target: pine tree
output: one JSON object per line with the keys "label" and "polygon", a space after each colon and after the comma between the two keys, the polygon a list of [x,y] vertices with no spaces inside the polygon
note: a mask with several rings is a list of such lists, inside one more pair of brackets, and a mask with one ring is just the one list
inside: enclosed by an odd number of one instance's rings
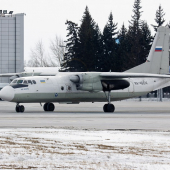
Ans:
{"label": "pine tree", "polygon": [[130,63],[129,63],[130,68],[131,68],[137,65],[141,64],[141,59],[139,58],[143,57],[141,55],[141,46],[140,42],[142,37],[141,26],[143,21],[140,19],[142,11],[140,11],[142,7],[140,6],[141,0],[135,0],[133,8],[134,15],[132,17],[132,21],[131,19],[130,24],[128,32],[128,40],[130,44],[131,48],[130,53],[129,52],[128,56]]}
{"label": "pine tree", "polygon": [[95,43],[96,43],[96,35],[97,33],[96,28],[96,24],[94,20],[92,18],[89,12],[88,7],[86,7],[84,14],[81,21],[82,21],[81,26],[80,24],[79,35],[79,39],[80,43],[79,50],[80,55],[79,58],[82,63],[84,63],[84,68],[83,66],[84,71],[94,71],[96,66],[96,62],[97,50],[98,50]]}
{"label": "pine tree", "polygon": [[126,70],[129,69],[129,63],[128,54],[130,50],[130,48],[127,37],[127,30],[124,25],[125,24],[123,24],[120,31],[119,30],[118,39],[118,48],[119,64],[118,62],[119,67],[118,71],[121,72]]}
{"label": "pine tree", "polygon": [[102,70],[105,71],[117,71],[117,51],[116,36],[118,32],[116,32],[117,27],[117,23],[113,23],[113,16],[111,12],[109,16],[108,22],[105,26],[103,32],[102,40],[103,42],[103,57],[102,55],[103,65]]}
{"label": "pine tree", "polygon": [[61,64],[62,70],[67,71],[79,71],[80,65],[80,63],[76,60],[78,57],[79,56],[78,51],[79,42],[78,33],[78,25],[71,21],[66,21],[67,29],[68,32],[67,37],[68,38],[66,42],[66,47],[67,51],[64,55],[64,57],[62,65]]}
{"label": "pine tree", "polygon": [[152,38],[151,32],[147,23],[145,22],[143,22],[141,27],[142,35],[141,43],[142,47],[141,54],[140,63],[142,63],[146,61],[151,47],[153,40],[153,36]]}
{"label": "pine tree", "polygon": [[166,24],[167,27],[170,28],[170,20],[169,23]]}
{"label": "pine tree", "polygon": [[156,18],[155,19],[156,25],[153,25],[152,23],[153,29],[154,27],[155,32],[157,32],[158,27],[163,25],[163,24],[165,21],[166,20],[162,17],[164,17],[165,13],[164,13],[162,8],[160,4],[159,7],[157,11],[156,12]]}
{"label": "pine tree", "polygon": [[96,48],[95,53],[95,57],[94,55],[95,59],[93,60],[95,60],[94,65],[95,63],[94,71],[102,71],[102,64],[103,66],[102,59],[103,46],[102,41],[102,36],[98,25],[95,26],[94,35],[94,40],[95,50]]}
{"label": "pine tree", "polygon": [[142,7],[140,6],[141,0],[135,0],[133,7],[133,11],[134,13],[130,22],[130,23],[132,26],[135,22],[136,27],[139,28],[141,24],[141,19],[140,21],[141,15],[141,13],[144,11],[140,11]]}

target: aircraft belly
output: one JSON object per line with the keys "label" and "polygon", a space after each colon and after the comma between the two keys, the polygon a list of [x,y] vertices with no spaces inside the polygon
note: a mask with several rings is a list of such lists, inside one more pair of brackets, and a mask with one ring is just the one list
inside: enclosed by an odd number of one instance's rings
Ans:
{"label": "aircraft belly", "polygon": [[[22,93],[18,94],[15,94],[14,98],[11,102],[27,103],[33,103],[48,102],[54,102],[58,101],[58,98],[61,100],[64,100],[65,98],[65,94],[63,93],[57,94],[59,93],[37,93],[39,94],[35,93]],[[61,97],[58,97],[59,95]]]}
{"label": "aircraft belly", "polygon": [[[31,103],[50,102],[107,102],[106,96],[105,96],[104,92],[93,93],[87,92],[81,92],[77,93],[38,93],[38,96],[37,93],[23,93],[15,94],[14,99],[10,102],[27,103]],[[128,96],[131,96],[128,91],[124,91],[120,92],[116,91],[115,92],[111,92],[111,101],[114,101],[126,99],[131,98]],[[140,96],[149,93],[147,92],[137,92],[134,94],[134,97]],[[107,91],[106,94],[108,95]]]}

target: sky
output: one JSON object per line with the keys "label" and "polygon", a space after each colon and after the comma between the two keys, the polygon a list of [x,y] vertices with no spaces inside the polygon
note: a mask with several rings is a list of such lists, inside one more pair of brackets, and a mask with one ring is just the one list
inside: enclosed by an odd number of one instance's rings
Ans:
{"label": "sky", "polygon": [[[131,16],[133,15],[132,9],[133,11],[134,0],[0,0],[1,8],[3,10],[14,11],[14,14],[19,13],[25,13],[24,22],[24,59],[28,61],[30,58],[31,53],[31,49],[34,49],[36,45],[39,41],[42,41],[45,47],[46,51],[48,51],[50,44],[50,42],[54,39],[56,35],[64,40],[66,40],[67,31],[66,30],[67,26],[65,24],[66,20],[70,20],[76,23],[80,24],[86,6],[88,6],[91,15],[95,22],[98,23],[100,30],[102,31],[108,20],[108,17],[111,11],[113,14],[113,19],[115,23],[118,23],[118,31],[124,23],[127,28],[129,24],[128,20],[131,20]],[[141,4],[143,13],[142,14],[141,19],[147,21],[153,34],[154,34],[154,31],[150,24],[155,24],[155,17],[156,11],[160,5],[161,5],[165,13],[164,17],[167,24],[170,20],[170,11],[169,9],[170,1],[166,0],[141,0]]]}

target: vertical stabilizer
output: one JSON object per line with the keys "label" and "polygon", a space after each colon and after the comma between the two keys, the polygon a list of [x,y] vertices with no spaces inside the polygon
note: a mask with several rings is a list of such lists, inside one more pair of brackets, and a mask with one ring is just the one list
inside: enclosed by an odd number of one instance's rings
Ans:
{"label": "vertical stabilizer", "polygon": [[166,27],[159,27],[153,42],[149,55],[146,62],[140,65],[126,71],[126,72],[143,73],[163,74],[168,74],[169,72],[169,45],[170,29]]}

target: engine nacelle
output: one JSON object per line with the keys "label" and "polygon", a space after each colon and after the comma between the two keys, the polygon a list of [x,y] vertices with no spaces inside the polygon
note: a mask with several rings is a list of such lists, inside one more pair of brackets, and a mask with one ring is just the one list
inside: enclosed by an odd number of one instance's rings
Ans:
{"label": "engine nacelle", "polygon": [[103,91],[104,91],[119,90],[124,89],[129,87],[130,85],[129,81],[122,79],[118,79],[116,80],[102,80],[101,82],[103,87]]}
{"label": "engine nacelle", "polygon": [[74,75],[70,77],[70,81],[74,82],[76,84],[77,90],[90,91],[101,91],[102,89],[102,87],[101,82],[99,78],[98,73],[90,73],[92,74],[86,73],[81,73],[83,74],[75,75]]}
{"label": "engine nacelle", "polygon": [[73,83],[79,84],[80,82],[80,77],[78,75],[74,75],[70,77],[70,81],[75,82]]}
{"label": "engine nacelle", "polygon": [[130,85],[129,81],[125,79],[116,79],[108,80],[110,79],[102,80],[101,79],[99,75],[101,73],[82,73],[78,75],[74,75],[70,77],[70,81],[74,82],[76,84],[77,90],[91,91],[92,92],[96,91],[96,92],[104,90],[103,91],[119,90],[124,89],[129,87]]}

